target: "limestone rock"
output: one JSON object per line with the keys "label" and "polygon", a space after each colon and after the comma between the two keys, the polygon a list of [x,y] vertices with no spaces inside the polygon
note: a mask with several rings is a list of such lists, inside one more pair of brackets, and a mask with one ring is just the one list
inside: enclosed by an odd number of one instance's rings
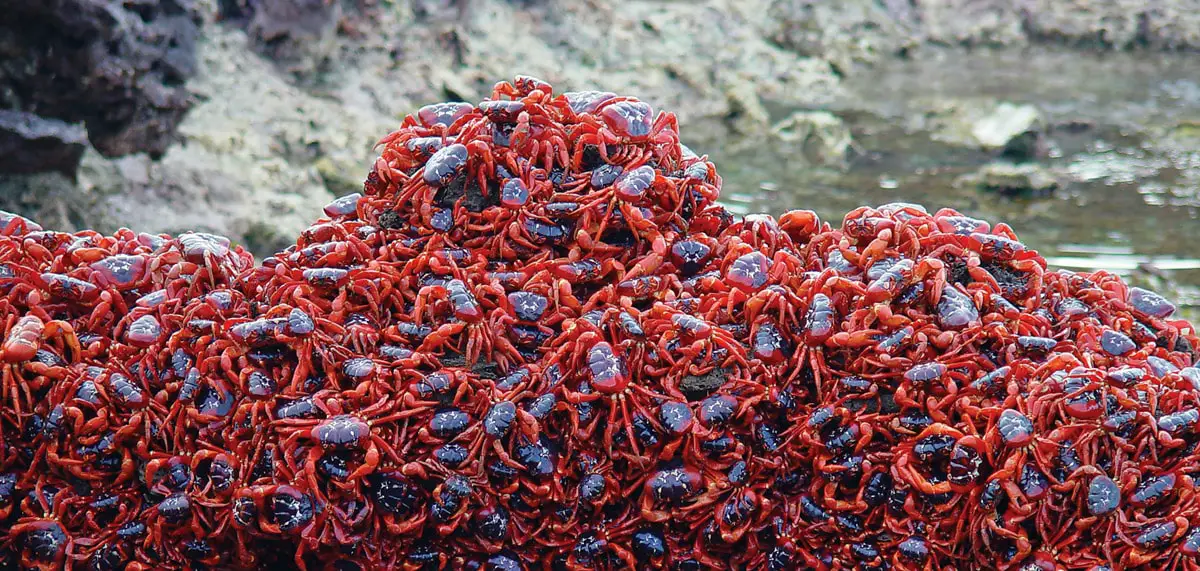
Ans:
{"label": "limestone rock", "polygon": [[1055,176],[1042,167],[1031,164],[1015,164],[999,162],[986,165],[977,172],[959,179],[958,184],[974,184],[985,190],[994,191],[1007,196],[1047,196],[1060,186]]}
{"label": "limestone rock", "polygon": [[289,71],[303,75],[310,74],[323,65],[335,46],[334,41],[335,32],[342,13],[340,4],[332,0],[222,0],[220,16],[225,20],[244,28],[255,41],[256,49]]}
{"label": "limestone rock", "polygon": [[877,2],[872,0],[848,0],[840,2],[829,2],[822,0],[774,0],[768,9],[776,26],[771,36],[776,42],[803,55],[827,59],[841,72],[846,73],[856,64],[874,61],[883,56],[892,55],[915,44],[915,13],[906,1]]}
{"label": "limestone rock", "polygon": [[921,0],[920,5],[924,41],[950,45],[993,46],[1023,43],[1025,39],[1021,16],[1011,0]]}
{"label": "limestone rock", "polygon": [[952,99],[928,102],[928,108],[932,110],[922,120],[924,124],[918,127],[930,130],[934,139],[948,143],[987,150],[1003,150],[1014,138],[1023,137],[1028,132],[1038,132],[1042,130],[1044,121],[1041,113],[1035,106],[985,99]]}
{"label": "limestone rock", "polygon": [[837,116],[825,111],[796,111],[772,127],[772,134],[782,142],[796,147],[810,163],[824,166],[839,167],[844,165],[852,148],[852,138],[848,126]]}

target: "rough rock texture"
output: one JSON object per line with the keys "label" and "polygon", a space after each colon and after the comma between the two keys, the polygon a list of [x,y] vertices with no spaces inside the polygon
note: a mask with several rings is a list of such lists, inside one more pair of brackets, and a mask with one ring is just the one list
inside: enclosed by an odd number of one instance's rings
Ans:
{"label": "rough rock texture", "polygon": [[[204,230],[228,235],[260,255],[269,254],[309,223],[331,197],[359,190],[379,136],[395,128],[400,117],[426,103],[446,99],[480,99],[496,80],[524,73],[539,76],[565,89],[606,89],[634,94],[660,108],[674,108],[698,139],[714,138],[736,126],[747,134],[767,132],[771,119],[762,107],[764,99],[790,106],[820,106],[841,97],[837,79],[826,61],[801,56],[771,43],[759,32],[766,23],[762,3],[725,0],[698,6],[635,1],[612,6],[579,0],[549,3],[476,0],[468,4],[423,0],[391,4],[345,0],[331,45],[304,52],[305,25],[272,27],[267,16],[300,6],[317,6],[307,0],[214,0],[198,5],[205,19],[204,33],[197,43],[198,75],[187,84],[200,101],[179,126],[180,144],[170,147],[158,162],[144,153],[110,160],[91,150],[83,156],[78,185],[54,191],[45,202],[12,199],[49,191],[58,179],[51,177],[0,180],[0,208],[12,208],[55,228],[94,227],[105,231],[124,226],[150,231]],[[284,63],[268,58],[285,53],[296,59]]]}
{"label": "rough rock texture", "polygon": [[73,173],[85,149],[86,133],[82,127],[51,118],[45,118],[32,113],[0,109],[0,172],[19,173],[34,173],[48,171],[55,171],[69,174]]}
{"label": "rough rock texture", "polygon": [[828,59],[840,71],[845,72],[857,64],[873,61],[885,56],[893,55],[915,45],[918,38],[916,15],[913,8],[905,1],[874,2],[867,1],[829,2],[821,0],[775,0],[770,4],[769,15],[777,23],[772,38],[781,45],[806,55]]}
{"label": "rough rock texture", "polygon": [[364,87],[390,115],[400,115],[433,98],[474,99],[489,92],[495,80],[526,72],[568,89],[602,89],[635,94],[657,107],[677,110],[682,123],[705,123],[723,130],[764,99],[792,106],[821,106],[842,95],[828,62],[780,48],[761,34],[768,23],[763,1],[719,0],[703,3],[667,3],[646,0],[615,3],[573,0],[524,4],[505,1],[440,2],[415,0],[410,10],[377,8],[360,16],[347,16],[348,28],[365,35],[358,39],[348,32],[334,58],[346,64],[332,67],[322,83],[337,90],[336,96],[348,102]]}
{"label": "rough rock texture", "polygon": [[[0,14],[0,106],[70,123],[84,123],[92,146],[109,157],[139,152],[162,155],[173,140],[176,126],[193,102],[184,83],[194,72],[194,47],[199,21],[192,0],[8,0]],[[55,146],[42,139],[39,144],[55,157],[78,155],[71,140]],[[49,168],[63,169],[62,159],[48,161]]]}
{"label": "rough rock texture", "polygon": [[912,127],[916,130],[928,131],[932,139],[960,146],[993,150],[1005,148],[1013,139],[1027,132],[1036,132],[1042,128],[1043,120],[1039,111],[1035,106],[1026,104],[1019,105],[987,98],[945,100],[936,98],[920,102],[928,111],[913,122]]}
{"label": "rough rock texture", "polygon": [[1013,8],[1015,3],[1011,0],[923,0],[920,4],[922,27],[921,33],[925,41],[942,44],[971,46],[984,45],[1010,45],[1024,42],[1025,38],[1021,20]]}
{"label": "rough rock texture", "polygon": [[977,172],[960,178],[959,184],[972,184],[986,190],[995,191],[1008,196],[1045,196],[1060,186],[1054,175],[1042,167],[1036,165],[999,162],[986,165]]}
{"label": "rough rock texture", "polygon": [[220,0],[219,17],[225,22],[243,28],[253,39],[258,52],[278,63],[283,69],[303,76],[314,72],[327,61],[330,51],[334,48],[336,30],[342,15],[341,5],[331,0]]}
{"label": "rough rock texture", "polygon": [[[76,182],[54,175],[0,177],[0,208],[14,208],[53,228],[95,227],[107,231],[122,225],[146,231],[179,231],[188,227],[229,235],[258,254],[268,254],[319,213],[319,206],[338,195],[356,191],[372,158],[376,138],[393,129],[402,115],[430,102],[485,97],[495,81],[527,73],[552,82],[557,88],[604,89],[633,94],[659,108],[674,109],[689,136],[688,144],[702,153],[731,138],[792,148],[812,164],[838,164],[847,149],[849,129],[842,119],[858,102],[839,76],[886,64],[896,54],[924,58],[924,45],[1025,45],[1037,41],[1083,46],[1182,49],[1200,47],[1200,0],[1163,0],[1149,7],[1131,5],[1132,0],[711,0],[706,2],[663,2],[662,0],[9,0],[32,25],[13,31],[14,12],[0,14],[0,86],[42,81],[33,88],[0,87],[0,107],[30,110],[30,95],[61,93],[54,101],[58,115],[40,102],[34,112],[73,123],[86,122],[93,147],[84,153]],[[45,79],[56,70],[92,69],[90,61],[115,62],[93,83],[108,103],[98,118],[81,111],[98,108],[68,104],[81,92]],[[39,26],[88,39],[70,56],[24,55],[20,41]],[[192,71],[187,57],[199,13],[202,34],[195,40],[196,74],[185,83],[195,95],[196,107],[179,123],[178,144],[167,145],[173,124],[187,107],[183,81]],[[45,15],[50,7],[78,6],[79,21],[55,22]],[[113,55],[96,37],[116,39]],[[931,125],[944,116],[936,108],[924,121]],[[105,158],[129,150],[146,150],[123,158]]]}
{"label": "rough rock texture", "polygon": [[1087,48],[1189,50],[1200,48],[1200,0],[1004,0],[844,0],[836,3],[819,0],[771,0],[769,10],[774,23],[769,35],[781,45],[831,62],[846,73],[856,64],[877,61],[886,56],[905,54],[913,47],[928,43],[962,46],[1004,46],[1052,43]]}
{"label": "rough rock texture", "polygon": [[171,148],[158,162],[142,154],[109,161],[93,153],[85,156],[80,173],[80,190],[99,197],[94,216],[101,216],[107,227],[124,225],[167,231],[191,229],[228,235],[262,253],[274,251],[307,225],[331,197],[361,189],[362,174],[378,137],[396,126],[396,121],[369,109],[348,108],[328,99],[311,96],[272,72],[272,64],[253,54],[243,33],[218,28],[211,31],[201,52],[201,75],[190,85],[204,100],[179,128],[185,143]]}
{"label": "rough rock texture", "polygon": [[825,166],[842,166],[846,161],[853,146],[852,137],[849,129],[841,119],[831,113],[822,111],[796,111],[772,127],[771,134],[781,142],[798,148],[802,157],[810,163]]}
{"label": "rough rock texture", "polygon": [[1153,2],[1137,0],[1028,0],[1021,3],[1020,15],[1031,38],[1037,40],[1050,40],[1078,46],[1098,46],[1122,49],[1141,47],[1160,49],[1200,49],[1200,0],[1157,0]]}

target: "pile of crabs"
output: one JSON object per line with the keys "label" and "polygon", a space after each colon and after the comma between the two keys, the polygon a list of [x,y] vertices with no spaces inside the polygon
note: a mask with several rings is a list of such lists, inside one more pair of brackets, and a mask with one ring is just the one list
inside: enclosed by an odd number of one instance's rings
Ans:
{"label": "pile of crabs", "polygon": [[478,104],[426,105],[386,139],[361,193],[339,198],[287,249],[259,263],[227,240],[207,234],[61,233],[7,214],[0,237],[0,360],[0,564],[39,569],[993,569],[1200,569],[1200,505],[1197,495],[1200,389],[1196,332],[1164,298],[1107,274],[1053,271],[1005,225],[905,204],[856,209],[835,228],[808,211],[738,219],[717,203],[721,182],[713,164],[680,144],[674,117],[632,98],[601,92],[554,93],[547,83],[521,76]]}

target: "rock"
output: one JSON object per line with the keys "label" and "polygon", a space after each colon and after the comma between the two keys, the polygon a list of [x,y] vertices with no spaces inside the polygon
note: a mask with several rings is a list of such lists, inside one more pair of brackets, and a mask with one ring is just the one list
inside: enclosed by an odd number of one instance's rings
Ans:
{"label": "rock", "polygon": [[[367,22],[357,25],[367,36],[338,35],[337,59],[354,65],[329,66],[321,84],[339,86],[335,96],[343,102],[362,97],[388,115],[400,117],[427,102],[454,99],[474,100],[489,93],[495,83],[519,73],[541,77],[564,91],[598,89],[634,94],[657,109],[672,109],[699,148],[727,137],[731,128],[758,136],[771,127],[763,107],[818,108],[843,97],[837,76],[826,61],[784,49],[763,36],[762,29],[769,24],[765,8],[771,0],[713,0],[700,4],[685,2],[641,2],[599,3],[581,0],[518,2],[510,0],[413,0],[408,8],[381,9]],[[357,23],[363,16],[346,8],[346,20]]]}
{"label": "rock", "polygon": [[269,255],[293,241],[297,233],[321,215],[321,207],[339,195],[358,191],[374,156],[374,142],[395,127],[397,120],[365,109],[349,107],[327,98],[315,96],[285,80],[274,65],[250,49],[252,40],[239,30],[214,25],[199,46],[200,72],[190,86],[205,98],[181,124],[179,132],[187,144],[173,147],[158,162],[143,154],[110,160],[91,152],[84,155],[77,195],[97,202],[88,213],[87,224],[102,229],[126,226],[142,231],[178,232],[193,230],[225,235],[259,255]]}
{"label": "rock", "polygon": [[915,44],[914,26],[916,14],[908,2],[895,1],[881,2],[870,0],[847,0],[840,2],[829,2],[822,0],[773,0],[767,10],[773,26],[770,32],[774,41],[803,55],[827,59],[841,74],[849,73],[856,64],[873,62],[881,57],[896,54]]}
{"label": "rock", "polygon": [[769,125],[770,117],[755,89],[755,85],[748,81],[734,83],[727,88],[725,94],[729,107],[726,117],[732,130],[744,135],[757,134]]}
{"label": "rock", "polygon": [[804,157],[812,163],[824,166],[839,167],[844,166],[852,146],[851,129],[838,117],[826,111],[796,111],[772,127],[772,134],[781,141],[801,149]]}
{"label": "rock", "polygon": [[1018,44],[1025,42],[1022,17],[1010,0],[920,0],[920,19],[923,25],[922,33],[924,41],[938,44],[973,46],[979,45],[992,46]]}
{"label": "rock", "polygon": [[255,48],[290,72],[305,75],[311,74],[324,64],[334,48],[334,38],[341,15],[341,5],[331,0],[221,0],[219,16],[225,21],[234,23],[247,31],[255,40]]}
{"label": "rock", "polygon": [[[1050,29],[1049,12],[1069,17],[1067,7],[1085,4],[1098,13],[1129,9],[1118,0],[1065,0],[1061,9],[1044,0],[1016,4],[1002,0],[710,0],[702,2],[555,0],[0,0],[0,108],[32,111],[22,103],[39,93],[37,114],[71,123],[84,122],[92,139],[110,156],[119,148],[142,150],[125,157],[107,157],[92,149],[82,155],[78,184],[56,174],[0,179],[0,200],[16,192],[24,209],[56,229],[131,227],[147,231],[205,230],[227,235],[267,255],[310,222],[334,196],[358,190],[374,155],[372,144],[422,104],[449,99],[475,100],[487,95],[494,83],[520,73],[542,77],[562,90],[605,89],[636,95],[656,108],[675,111],[697,153],[717,152],[735,144],[731,129],[754,144],[797,145],[796,154],[815,164],[839,165],[853,143],[835,115],[812,111],[789,116],[779,110],[832,109],[846,118],[863,103],[852,99],[842,77],[863,62],[887,66],[895,55],[924,58],[920,45],[988,45],[1054,41],[1051,34],[1031,38],[1022,27],[1028,17],[1041,31]],[[932,130],[942,140],[982,149],[974,130],[982,119],[989,150],[1018,158],[1038,153],[1040,122],[986,120],[1001,106],[994,100],[941,102],[915,131]],[[1133,11],[1146,22],[1147,46],[1188,46],[1200,27],[1181,0],[1166,0]],[[93,65],[78,55],[93,49],[110,75],[91,74],[113,121],[87,120],[98,105],[82,96],[74,81]],[[184,79],[198,97],[186,117],[169,111],[182,109]],[[97,136],[122,120],[153,128],[116,128],[128,137]],[[1080,38],[1096,34],[1104,18],[1070,30]],[[27,55],[33,38],[50,38],[56,47]],[[64,37],[81,38],[79,51],[62,51]],[[162,138],[159,145],[137,145],[137,138]],[[115,38],[111,55],[99,38]],[[66,91],[48,77],[68,78]],[[167,146],[172,131],[183,144]]]}
{"label": "rock", "polygon": [[1195,0],[1158,0],[1154,2],[1138,0],[1029,0],[1020,5],[1025,29],[1030,41],[1064,44],[1077,47],[1120,49],[1147,48],[1165,50],[1193,49],[1200,46],[1200,3]]}
{"label": "rock", "polygon": [[[81,222],[93,219],[95,198],[79,192],[77,183],[61,172],[38,172],[31,174],[0,177],[0,210],[18,213],[52,230],[75,229],[80,227]],[[94,155],[95,150],[88,150]]]}
{"label": "rock", "polygon": [[985,190],[994,191],[1007,196],[1047,196],[1060,186],[1055,176],[1041,166],[1030,164],[997,163],[987,164],[976,173],[962,177],[955,183],[961,186],[965,184],[976,185]]}
{"label": "rock", "polygon": [[1132,47],[1139,33],[1139,21],[1143,16],[1142,8],[1145,4],[1140,0],[1062,1],[1054,0],[1032,0],[1029,4],[1027,23],[1029,35],[1037,39],[1077,45],[1121,48]]}
{"label": "rock", "polygon": [[1029,0],[1024,8],[1027,32],[1032,40],[1059,43],[1079,47],[1122,49],[1145,48],[1172,50],[1191,49],[1200,46],[1200,4],[1195,0],[1160,0],[1150,3],[1138,0]]}
{"label": "rock", "polygon": [[317,160],[313,166],[321,177],[326,188],[330,190],[333,195],[340,196],[361,191],[363,184],[363,177],[355,170],[342,162],[337,161],[330,157],[324,156]]}
{"label": "rock", "polygon": [[[195,73],[194,46],[200,21],[192,0],[131,1],[111,0],[9,0],[0,14],[0,61],[6,62],[0,72],[0,107],[20,110],[69,123],[84,123],[90,143],[107,156],[120,156],[140,151],[159,157],[173,140],[176,127],[194,101],[183,83]],[[63,163],[61,159],[46,159],[46,164],[58,169]]]}
{"label": "rock", "polygon": [[1003,148],[1011,141],[1029,131],[1041,120],[1039,110],[1031,105],[1016,105],[1006,102],[1001,102],[988,114],[976,120],[971,128],[971,134],[979,145],[984,148]]}
{"label": "rock", "polygon": [[1041,129],[1030,129],[1014,136],[1005,144],[1001,152],[1001,157],[1014,162],[1024,162],[1046,157],[1050,147]]}
{"label": "rock", "polygon": [[1190,118],[1177,121],[1175,125],[1167,129],[1165,136],[1173,140],[1195,146],[1200,143],[1200,118]]}
{"label": "rock", "polygon": [[[926,117],[921,118],[922,124],[913,126],[929,130],[935,140],[957,145],[988,150],[1000,150],[1012,145],[1013,152],[1019,155],[1023,152],[1022,145],[1036,151],[1036,143],[1043,129],[1043,120],[1040,111],[1032,105],[1001,102],[985,99],[955,99],[929,102],[926,106],[931,110]],[[1014,139],[1029,139],[1032,134],[1033,143]]]}
{"label": "rock", "polygon": [[1200,47],[1200,5],[1194,0],[1167,0],[1152,9],[1145,11],[1145,23],[1141,28],[1141,40],[1149,47],[1162,50],[1193,50]]}
{"label": "rock", "polygon": [[15,173],[58,172],[73,176],[87,143],[84,126],[20,111],[0,110],[0,172]]}
{"label": "rock", "polygon": [[232,27],[210,26],[198,45],[199,72],[189,85],[202,100],[183,120],[177,133],[187,144],[171,146],[158,161],[145,152],[111,159],[90,148],[84,153],[74,182],[58,175],[16,175],[0,178],[0,208],[15,211],[43,223],[47,228],[70,231],[91,228],[108,233],[122,226],[140,231],[176,233],[192,230],[225,235],[262,257],[293,243],[296,235],[320,216],[322,207],[338,195],[359,191],[375,154],[374,143],[398,124],[398,119],[370,111],[370,106],[352,106],[314,95],[286,81],[275,65],[251,49],[252,39]]}
{"label": "rock", "polygon": [[1133,49],[1182,50],[1200,47],[1200,3],[1195,0],[1159,0],[1150,4],[1142,0],[973,0],[850,0],[835,2],[817,0],[771,0],[768,10],[771,19],[766,32],[780,45],[806,55],[826,58],[845,74],[858,62],[875,62],[888,55],[903,54],[927,44],[962,46],[1019,46],[1042,43],[1106,49]]}
{"label": "rock", "polygon": [[721,367],[702,375],[689,375],[683,378],[679,384],[679,390],[685,394],[691,400],[700,400],[708,396],[724,385],[727,380],[729,372]]}

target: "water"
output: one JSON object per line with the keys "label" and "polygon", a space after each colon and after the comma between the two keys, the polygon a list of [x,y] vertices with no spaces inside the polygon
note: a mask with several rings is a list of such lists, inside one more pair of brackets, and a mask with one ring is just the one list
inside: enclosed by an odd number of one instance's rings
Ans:
{"label": "water", "polygon": [[[1104,269],[1142,280],[1167,283],[1186,304],[1196,301],[1200,282],[1200,61],[1189,57],[1116,54],[1105,57],[1047,52],[1029,54],[983,52],[894,64],[849,79],[848,86],[859,97],[839,108],[829,109],[850,123],[858,150],[844,169],[813,167],[797,157],[801,150],[765,138],[758,146],[719,141],[708,147],[725,181],[724,201],[733,211],[779,213],[796,208],[814,209],[822,218],[835,224],[854,207],[898,201],[921,203],[932,211],[947,206],[969,215],[1012,225],[1024,242],[1046,256],[1053,266],[1083,270]],[[1037,163],[1065,181],[1051,197],[1011,198],[954,181],[995,160],[997,154],[942,143],[920,126],[931,99],[961,99],[983,97],[1036,105],[1045,117],[1052,152]]]}

